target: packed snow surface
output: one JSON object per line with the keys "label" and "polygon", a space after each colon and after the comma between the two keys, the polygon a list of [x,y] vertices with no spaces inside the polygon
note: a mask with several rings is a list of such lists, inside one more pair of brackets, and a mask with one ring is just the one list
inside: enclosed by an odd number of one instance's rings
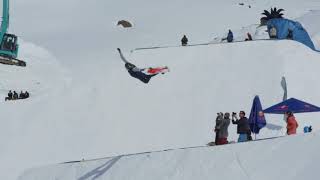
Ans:
{"label": "packed snow surface", "polygon": [[297,137],[287,137],[276,139],[212,147],[203,147],[161,152],[147,153],[125,156],[119,156],[91,161],[86,161],[47,166],[35,170],[31,169],[24,173],[19,180],[38,180],[49,179],[66,180],[75,179],[79,180],[96,179],[119,180],[146,179],[161,180],[165,179],[176,180],[190,180],[199,179],[208,180],[215,179],[234,180],[232,179],[244,180],[257,179],[262,180],[279,179],[288,180],[315,179],[318,175],[316,163],[320,160],[320,156],[318,152],[319,146],[318,140],[320,136],[319,132]]}
{"label": "packed snow surface", "polygon": [[[88,159],[132,153],[204,145],[214,139],[213,129],[216,112],[228,112],[244,110],[249,113],[254,95],[259,95],[264,108],[281,101],[283,93],[280,83],[282,76],[286,76],[288,87],[288,95],[318,105],[320,104],[320,86],[318,82],[320,62],[320,55],[302,44],[292,41],[258,41],[222,44],[129,51],[136,48],[158,46],[178,46],[184,33],[192,44],[213,42],[215,38],[223,38],[229,28],[233,30],[237,40],[244,39],[246,31],[250,31],[257,40],[265,37],[264,29],[257,26],[263,10],[275,6],[285,9],[285,17],[300,21],[311,35],[315,44],[319,49],[320,31],[318,24],[320,5],[318,1],[309,0],[303,1],[294,0],[245,1],[245,6],[240,6],[238,1],[208,0],[202,2],[175,0],[154,1],[140,0],[135,2],[126,0],[113,1],[77,2],[72,0],[64,2],[74,8],[67,11],[70,16],[66,15],[64,9],[50,17],[50,26],[36,26],[40,39],[30,40],[31,29],[21,29],[13,28],[13,32],[26,37],[26,41],[20,41],[20,51],[19,58],[27,62],[27,68],[0,65],[0,94],[4,101],[0,105],[1,112],[0,141],[0,179],[16,179],[25,169],[74,160]],[[87,163],[83,163],[83,167],[78,164],[72,169],[73,164],[57,166],[26,171],[20,178],[60,179],[93,178],[85,175],[101,165],[103,169],[109,167],[112,172],[104,174],[96,178],[123,179],[134,177],[138,179],[150,179],[150,176],[160,174],[151,179],[206,179],[212,169],[200,167],[217,167],[215,176],[220,178],[255,177],[260,176],[265,166],[270,177],[283,177],[279,168],[294,164],[292,172],[298,172],[296,177],[315,177],[308,169],[303,169],[302,164],[294,163],[285,156],[284,149],[293,149],[292,156],[299,152],[308,156],[304,160],[300,154],[298,160],[308,167],[312,165],[309,157],[318,157],[314,149],[319,146],[316,135],[291,137],[279,140],[262,141],[249,144],[237,144],[224,147],[171,151],[166,153],[147,154],[153,158],[147,159],[147,155],[124,157]],[[115,49],[121,47],[125,56],[138,67],[169,66],[170,72],[158,75],[151,79],[150,84],[145,84],[129,76]],[[55,7],[53,2],[37,3],[33,0],[27,3],[15,1],[10,7],[28,6],[30,13],[23,15],[16,12],[11,16],[12,22],[11,27],[23,27],[18,23],[35,17],[32,8],[43,9]],[[281,115],[268,116],[267,120],[268,124],[256,138],[261,138],[285,135],[285,124]],[[320,113],[296,115],[300,126],[297,133],[301,134],[303,126],[312,125],[315,130],[320,129]],[[4,98],[9,90],[23,91],[28,90],[32,96],[26,100],[5,102]],[[116,21],[126,19],[133,22],[135,28],[125,29],[116,26]],[[230,140],[236,140],[236,126],[230,125]],[[81,23],[77,21],[88,9],[91,20],[81,19]],[[273,164],[283,156],[283,161],[276,172]],[[251,168],[259,166],[256,172],[251,173],[246,168]],[[214,163],[219,160],[226,164],[220,166]],[[304,150],[305,143],[314,150]],[[125,171],[129,168],[131,174],[125,177]],[[80,4],[87,5],[88,8],[77,8]],[[47,13],[43,12],[41,17],[47,17]],[[142,167],[137,167],[136,162],[140,162]],[[242,158],[240,151],[245,153]]]}

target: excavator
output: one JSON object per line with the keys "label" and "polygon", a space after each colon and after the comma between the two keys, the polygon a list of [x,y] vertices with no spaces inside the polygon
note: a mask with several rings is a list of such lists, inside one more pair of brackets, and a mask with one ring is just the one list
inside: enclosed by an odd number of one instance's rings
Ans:
{"label": "excavator", "polygon": [[0,39],[0,63],[9,65],[13,65],[25,67],[27,62],[17,59],[19,47],[18,42],[18,38],[16,35],[7,33],[7,32],[9,25],[9,0],[3,0],[3,15],[1,24]]}

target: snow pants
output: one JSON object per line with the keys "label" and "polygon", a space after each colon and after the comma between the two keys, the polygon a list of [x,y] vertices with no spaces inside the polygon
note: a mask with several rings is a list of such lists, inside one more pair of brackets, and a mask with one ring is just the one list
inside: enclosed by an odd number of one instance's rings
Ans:
{"label": "snow pants", "polygon": [[241,134],[239,134],[238,142],[243,142],[248,141],[248,135],[245,133]]}
{"label": "snow pants", "polygon": [[216,140],[216,145],[221,145],[228,144],[227,138],[218,138],[217,142]]}

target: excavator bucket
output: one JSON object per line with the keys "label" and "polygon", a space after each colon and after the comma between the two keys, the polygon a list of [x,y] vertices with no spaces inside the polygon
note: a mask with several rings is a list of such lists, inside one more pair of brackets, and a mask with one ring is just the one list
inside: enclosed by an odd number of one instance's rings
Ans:
{"label": "excavator bucket", "polygon": [[0,63],[8,65],[13,65],[25,67],[26,66],[26,62],[18,59],[12,58],[7,57],[3,56],[0,55]]}

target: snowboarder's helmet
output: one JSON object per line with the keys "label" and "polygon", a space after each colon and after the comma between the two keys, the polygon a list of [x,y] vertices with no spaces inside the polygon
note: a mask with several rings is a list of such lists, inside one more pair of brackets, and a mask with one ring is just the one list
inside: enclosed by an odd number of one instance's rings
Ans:
{"label": "snowboarder's helmet", "polygon": [[125,66],[127,70],[128,70],[132,69],[136,66],[130,63],[126,63]]}

